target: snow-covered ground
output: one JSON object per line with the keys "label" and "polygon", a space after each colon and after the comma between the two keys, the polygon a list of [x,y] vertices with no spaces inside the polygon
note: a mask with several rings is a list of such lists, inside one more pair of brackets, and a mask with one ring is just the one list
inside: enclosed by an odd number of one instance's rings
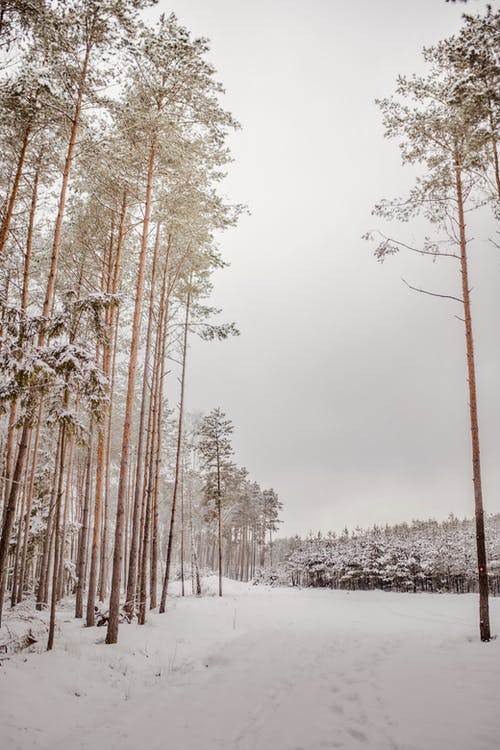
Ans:
{"label": "snow-covered ground", "polygon": [[[86,629],[62,609],[54,652],[21,653],[2,661],[0,668],[0,747],[4,750],[39,748],[59,750],[321,750],[328,748],[380,750],[496,750],[500,745],[500,641],[480,644],[477,634],[477,605],[476,596],[424,595],[263,588],[227,581],[225,597],[171,598],[167,615],[152,614],[146,626],[121,625],[119,645],[105,646],[105,628]],[[500,617],[500,600],[491,600],[493,630]],[[215,594],[215,581],[207,581],[209,593]]]}

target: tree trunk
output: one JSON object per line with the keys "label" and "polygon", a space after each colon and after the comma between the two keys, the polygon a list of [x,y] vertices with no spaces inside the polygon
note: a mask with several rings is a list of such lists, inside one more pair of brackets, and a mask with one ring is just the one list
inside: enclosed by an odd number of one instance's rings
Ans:
{"label": "tree trunk", "polygon": [[21,150],[19,155],[15,177],[8,203],[5,216],[0,229],[0,254],[3,253],[7,240],[16,200],[22,175],[23,167],[31,131],[31,127],[27,126],[25,130]]}
{"label": "tree trunk", "polygon": [[496,130],[493,112],[493,105],[491,97],[488,102],[488,115],[490,127],[494,170],[498,199],[500,202],[500,175],[499,162],[498,149],[496,135]]}
{"label": "tree trunk", "polygon": [[[79,128],[83,98],[88,69],[91,47],[87,45],[77,90],[77,99],[72,121],[72,126],[63,171],[63,176],[59,198],[57,214],[53,240],[49,272],[42,314],[45,318],[49,317],[53,301],[61,237],[62,224],[64,215],[70,174],[77,134]],[[44,343],[44,332],[40,336],[40,343]]]}
{"label": "tree trunk", "polygon": [[[103,363],[103,374],[110,379],[110,398],[108,406],[105,410],[106,438],[104,501],[99,573],[98,598],[103,601],[107,593],[108,559],[108,538],[110,503],[111,436],[112,426],[113,401],[115,377],[115,368],[117,348],[119,312],[115,314],[115,307],[110,307],[109,328],[113,337],[112,354],[106,346],[104,350]],[[118,289],[122,250],[124,242],[127,205],[127,192],[124,190],[122,199],[119,226],[111,292],[116,295]]]}
{"label": "tree trunk", "polygon": [[7,429],[7,439],[5,452],[4,471],[4,490],[3,494],[4,498],[4,512],[2,515],[2,521],[7,505],[11,485],[12,465],[16,439],[17,427],[16,429],[17,409],[17,401],[13,400],[10,405],[9,414],[9,419]]}
{"label": "tree trunk", "polygon": [[184,565],[184,541],[185,537],[184,500],[184,460],[182,460],[181,487],[181,531],[180,554],[180,561],[181,583],[181,594],[184,598],[185,594]]}
{"label": "tree trunk", "polygon": [[6,572],[10,541],[15,515],[18,493],[20,486],[25,457],[28,446],[28,437],[29,427],[26,421],[22,429],[16,463],[10,489],[3,521],[2,534],[0,540],[0,627],[3,607],[4,590],[6,579]]}
{"label": "tree trunk", "polygon": [[69,443],[69,453],[66,472],[66,485],[64,495],[64,505],[60,550],[58,586],[58,591],[57,596],[58,600],[64,596],[64,585],[65,581],[64,568],[64,563],[66,551],[66,538],[69,510],[71,499],[71,487],[73,472],[73,465],[75,442],[74,434],[71,433]]}
{"label": "tree trunk", "polygon": [[457,160],[457,165],[455,169],[456,191],[458,210],[461,272],[466,344],[469,396],[469,404],[472,450],[473,481],[475,504],[476,536],[479,585],[479,609],[480,635],[481,641],[489,641],[490,637],[488,576],[487,567],[481,475],[477,401],[472,323],[468,274],[467,251],[467,242],[465,232],[464,206],[461,173]]}
{"label": "tree trunk", "polygon": [[[11,605],[13,608],[18,601],[18,588],[22,588],[22,583],[17,581],[20,579],[19,572],[21,556],[23,519],[24,517],[27,499],[27,463],[25,460],[24,478],[22,488],[22,496],[21,507],[18,519],[18,529],[15,552],[14,567],[12,578],[11,601]],[[31,429],[28,434],[28,442],[27,453],[29,456],[31,439]]]}
{"label": "tree trunk", "polygon": [[191,279],[190,279],[187,292],[184,327],[181,385],[178,423],[175,472],[173,490],[169,533],[167,547],[165,574],[163,582],[161,602],[160,605],[160,614],[165,611],[167,593],[169,580],[175,521],[176,505],[178,486],[179,482],[182,450],[182,434],[184,402],[186,369],[187,345],[191,299]]}
{"label": "tree trunk", "polygon": [[156,274],[161,222],[158,222],[156,232],[151,274],[148,320],[145,349],[141,403],[138,430],[138,441],[136,455],[136,467],[132,522],[126,595],[125,610],[131,620],[134,613],[134,600],[137,583],[137,572],[141,502],[142,496],[142,488],[144,448],[144,426],[147,401],[149,365],[154,314],[154,301]]}
{"label": "tree trunk", "polygon": [[98,434],[97,454],[96,461],[96,473],[93,528],[90,569],[87,600],[86,615],[86,624],[88,628],[95,625],[95,601],[98,566],[98,556],[101,527],[103,483],[104,459],[105,444],[104,443],[104,434],[100,427]]}
{"label": "tree trunk", "polygon": [[63,423],[61,427],[60,444],[60,461],[58,477],[58,482],[56,499],[55,520],[54,552],[53,559],[54,559],[52,589],[51,596],[51,605],[49,629],[49,633],[47,647],[47,651],[51,650],[53,646],[55,629],[55,619],[57,596],[58,562],[60,517],[61,511],[62,487],[64,469],[65,447],[65,424]]}
{"label": "tree trunk", "polygon": [[106,643],[112,644],[117,642],[119,623],[121,572],[123,549],[124,521],[125,496],[127,487],[130,438],[138,352],[142,302],[147,250],[153,181],[153,173],[155,157],[155,142],[154,138],[150,149],[145,204],[145,212],[142,231],[141,247],[137,277],[137,281],[129,359],[128,379],[122,439],[120,470],[117,499],[115,535],[109,616]]}
{"label": "tree trunk", "polygon": [[56,502],[56,487],[60,461],[60,454],[61,442],[59,433],[54,464],[54,481],[49,502],[49,511],[43,544],[36,598],[36,609],[41,611],[46,601],[47,593],[46,589],[50,560],[50,552],[53,524],[53,519]]}
{"label": "tree trunk", "polygon": [[156,422],[155,431],[156,437],[155,468],[152,501],[152,525],[151,558],[150,605],[151,610],[157,607],[158,543],[158,536],[159,514],[158,501],[162,444],[163,404],[163,391],[165,376],[165,370],[168,306],[165,299],[167,272],[167,264],[164,270],[164,279],[162,291],[159,335],[159,361],[156,365],[159,370],[156,389],[157,393],[156,406]]}
{"label": "tree trunk", "polygon": [[24,590],[26,575],[26,566],[30,529],[32,501],[34,486],[36,458],[38,450],[38,445],[39,431],[35,429],[35,443],[32,452],[32,462],[29,481],[27,489],[27,504],[25,516],[23,544],[20,572],[20,584],[18,594],[18,603],[22,600]]}
{"label": "tree trunk", "polygon": [[89,430],[89,443],[87,453],[85,476],[85,485],[82,515],[82,524],[80,530],[76,571],[77,582],[76,587],[75,618],[83,618],[83,599],[85,579],[85,571],[89,518],[91,498],[92,474],[92,447],[93,427],[91,419]]}
{"label": "tree trunk", "polygon": [[[151,405],[150,416],[150,427],[151,431],[149,453],[147,464],[148,475],[145,484],[146,491],[145,496],[145,503],[143,537],[141,555],[142,555],[141,566],[139,594],[139,603],[138,624],[145,624],[146,620],[147,578],[147,571],[149,555],[152,502],[152,494],[154,478],[154,473],[155,433],[156,413],[158,397],[158,388],[156,387],[154,401]],[[159,379],[157,375],[156,382]]]}
{"label": "tree trunk", "polygon": [[39,176],[41,168],[41,153],[37,163],[34,177],[30,209],[28,229],[25,256],[23,268],[23,284],[21,296],[21,307],[24,312],[27,308],[28,304],[29,282],[29,277],[31,262],[35,216],[38,198],[38,192]]}
{"label": "tree trunk", "polygon": [[201,593],[201,583],[199,571],[198,556],[193,524],[192,509],[192,501],[190,495],[189,512],[190,538],[191,546],[192,574],[192,582],[193,594],[200,595]]}

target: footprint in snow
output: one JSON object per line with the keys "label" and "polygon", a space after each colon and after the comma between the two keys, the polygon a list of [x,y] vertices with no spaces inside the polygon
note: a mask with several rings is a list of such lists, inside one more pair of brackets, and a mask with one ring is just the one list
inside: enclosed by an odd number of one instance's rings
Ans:
{"label": "footprint in snow", "polygon": [[365,742],[367,742],[367,737],[364,732],[361,731],[353,728],[349,728],[351,729],[347,729],[347,733],[353,738],[360,741]]}
{"label": "footprint in snow", "polygon": [[342,715],[344,713],[344,709],[341,705],[337,704],[331,704],[330,709],[331,707],[332,712],[338,715]]}
{"label": "footprint in snow", "polygon": [[351,702],[355,702],[359,700],[359,695],[357,692],[353,691],[351,692],[345,693],[344,696],[347,700]]}

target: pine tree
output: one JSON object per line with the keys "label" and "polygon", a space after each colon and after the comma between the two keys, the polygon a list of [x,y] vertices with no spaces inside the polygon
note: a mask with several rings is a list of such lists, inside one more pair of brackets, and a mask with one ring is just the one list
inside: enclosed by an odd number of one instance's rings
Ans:
{"label": "pine tree", "polygon": [[233,453],[230,437],[234,429],[232,423],[218,407],[202,420],[199,431],[200,438],[198,448],[201,455],[206,478],[205,491],[207,504],[214,506],[217,520],[217,538],[219,589],[219,596],[222,596],[222,561],[223,557],[222,542],[223,537],[222,524],[222,508],[224,500],[225,486],[230,474],[233,465],[230,459]]}
{"label": "pine tree", "polygon": [[381,202],[373,213],[386,219],[408,220],[419,213],[426,217],[443,236],[436,240],[426,239],[422,247],[415,248],[391,238],[383,237],[376,250],[376,256],[380,261],[404,248],[435,259],[440,257],[453,260],[459,264],[461,295],[428,293],[457,301],[462,307],[465,330],[474,495],[476,520],[478,573],[480,590],[479,615],[481,640],[488,641],[490,637],[487,570],[477,408],[476,375],[470,293],[468,252],[469,240],[466,233],[465,215],[466,207],[481,199],[486,190],[484,171],[485,146],[490,136],[477,125],[482,115],[469,102],[456,97],[454,72],[444,63],[441,55],[429,48],[425,56],[432,64],[428,77],[398,78],[397,98],[382,100],[379,105],[383,113],[387,137],[399,138],[404,163],[423,165],[424,172],[407,198]]}

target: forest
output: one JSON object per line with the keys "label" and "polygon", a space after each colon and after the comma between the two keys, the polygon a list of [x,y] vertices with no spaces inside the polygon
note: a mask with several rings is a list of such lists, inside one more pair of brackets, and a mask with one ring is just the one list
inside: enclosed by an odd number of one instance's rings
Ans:
{"label": "forest", "polygon": [[2,405],[2,530],[0,544],[0,610],[34,594],[37,609],[52,608],[48,648],[53,645],[56,605],[66,594],[75,596],[75,616],[93,626],[98,602],[109,600],[108,643],[117,642],[119,620],[145,620],[149,607],[165,610],[170,576],[179,574],[184,580],[184,560],[190,560],[192,585],[199,590],[200,566],[218,568],[221,594],[223,572],[248,578],[265,554],[265,544],[276,529],[280,503],[274,490],[264,490],[232,461],[231,422],[218,406],[208,415],[185,415],[185,386],[190,335],[213,341],[239,334],[234,323],[220,323],[219,310],[207,304],[213,271],[224,266],[214,234],[235,225],[244,206],[227,204],[217,190],[231,156],[225,141],[238,122],[219,105],[222,88],[206,58],[208,40],[192,37],[173,15],[162,15],[156,24],[144,24],[139,12],[152,3],[135,0],[40,2],[8,2],[1,5],[2,70],[0,131],[2,162],[0,401]]}
{"label": "forest", "polygon": [[[329,533],[324,536],[320,533],[302,539],[298,537],[277,540],[275,544],[275,568],[262,577],[263,581],[273,584],[320,587],[351,590],[367,590],[380,589],[389,591],[470,593],[478,591],[474,522],[470,519],[459,519],[452,515],[442,523],[432,519],[369,529],[344,530],[342,534]],[[486,516],[487,555],[489,563],[489,588],[491,596],[500,594],[500,515]]]}

